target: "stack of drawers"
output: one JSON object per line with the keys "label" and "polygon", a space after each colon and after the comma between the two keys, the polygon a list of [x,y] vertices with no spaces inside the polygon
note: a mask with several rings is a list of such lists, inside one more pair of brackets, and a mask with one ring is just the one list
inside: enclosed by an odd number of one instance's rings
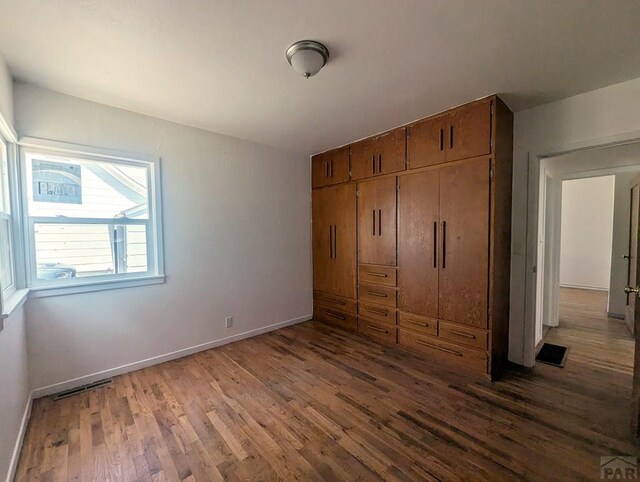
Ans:
{"label": "stack of drawers", "polygon": [[396,343],[397,339],[397,271],[395,267],[371,265],[359,265],[358,282],[358,331],[366,335],[382,341]]}
{"label": "stack of drawers", "polygon": [[343,328],[355,331],[357,328],[357,319],[356,314],[357,310],[355,301],[346,297],[314,291],[314,319],[331,323]]}
{"label": "stack of drawers", "polygon": [[398,343],[427,354],[432,357],[457,364],[473,370],[482,371],[487,371],[488,331],[463,325],[407,313],[399,312],[398,317]]}

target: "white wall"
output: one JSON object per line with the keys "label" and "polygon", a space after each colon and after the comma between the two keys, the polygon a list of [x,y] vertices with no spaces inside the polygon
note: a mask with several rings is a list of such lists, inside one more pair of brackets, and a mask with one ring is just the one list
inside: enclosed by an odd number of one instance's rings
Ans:
{"label": "white wall", "polygon": [[572,150],[640,138],[640,78],[625,82],[516,113],[514,117],[514,175],[512,233],[512,274],[509,360],[531,366],[535,356],[535,269],[537,250],[537,222],[538,156],[555,154]]}
{"label": "white wall", "polygon": [[564,286],[591,289],[608,290],[611,266],[614,191],[615,177],[610,176],[570,180],[562,182],[561,248],[560,253],[560,285]]}
{"label": "white wall", "polygon": [[[19,307],[6,319],[2,320],[3,329],[0,329],[0,480],[8,479],[12,468],[12,461],[24,414],[29,398],[29,386],[27,360],[26,331],[23,308]],[[12,81],[2,57],[0,55],[0,113],[6,122],[12,125],[13,119]]]}
{"label": "white wall", "polygon": [[[36,389],[55,384],[63,384],[45,391],[51,392],[79,382],[64,382],[290,320],[309,319],[312,309],[310,218],[310,176],[308,159],[303,156],[94,103],[17,82],[15,86],[15,118],[19,135],[156,155],[162,158],[165,263],[167,284],[29,300],[27,307],[27,326],[30,384]],[[234,316],[234,326],[226,330],[224,326],[224,316]]]}
{"label": "white wall", "polygon": [[615,180],[613,231],[609,296],[608,303],[608,315],[624,319],[626,308],[627,296],[624,292],[624,288],[627,284],[628,278],[628,260],[623,257],[629,253],[630,188],[631,179],[638,173],[627,173],[625,174],[616,174]]}

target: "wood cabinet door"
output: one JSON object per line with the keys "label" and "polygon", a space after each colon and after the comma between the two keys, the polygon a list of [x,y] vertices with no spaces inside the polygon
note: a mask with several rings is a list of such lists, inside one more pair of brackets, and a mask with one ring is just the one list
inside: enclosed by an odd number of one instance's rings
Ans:
{"label": "wood cabinet door", "polygon": [[439,208],[439,169],[399,177],[398,208],[399,215],[398,236],[398,269],[399,309],[403,311],[436,318],[438,314],[438,260]]}
{"label": "wood cabinet door", "polygon": [[376,150],[376,140],[373,138],[369,138],[355,143],[350,146],[351,150],[351,176],[353,180],[363,179],[374,176],[378,173],[378,162]]}
{"label": "wood cabinet door", "polygon": [[313,191],[312,198],[313,233],[313,269],[314,289],[350,298],[356,298],[356,189],[354,184],[346,184]]}
{"label": "wood cabinet door", "polygon": [[449,115],[449,125],[447,131],[446,160],[451,161],[474,157],[489,154],[491,150],[491,102],[488,100],[464,106],[454,110]]}
{"label": "wood cabinet door", "polygon": [[381,179],[358,183],[358,259],[361,264],[374,264],[392,266],[396,266],[396,228],[397,224],[396,213],[396,177]]}
{"label": "wood cabinet door", "polygon": [[479,160],[459,165],[442,168],[440,172],[440,239],[439,306],[439,318],[481,328],[487,328],[489,260],[489,230],[490,160]]}
{"label": "wood cabinet door", "polygon": [[312,187],[315,188],[341,183],[349,181],[349,146],[336,149],[317,155],[312,158]]}
{"label": "wood cabinet door", "polygon": [[445,133],[448,116],[445,115],[423,120],[408,127],[407,134],[407,153],[408,169],[414,169],[445,162],[446,158],[445,139]]}
{"label": "wood cabinet door", "polygon": [[406,166],[406,128],[400,128],[377,137],[376,141],[377,147],[377,170],[376,174],[385,174],[397,172],[405,170]]}

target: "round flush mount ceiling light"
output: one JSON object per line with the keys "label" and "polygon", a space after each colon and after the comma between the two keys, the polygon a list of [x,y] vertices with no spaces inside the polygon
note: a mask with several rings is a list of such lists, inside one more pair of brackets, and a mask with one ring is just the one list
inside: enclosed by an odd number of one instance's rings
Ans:
{"label": "round flush mount ceiling light", "polygon": [[286,57],[289,63],[294,70],[306,78],[316,75],[327,62],[329,58],[329,51],[324,45],[318,42],[310,40],[302,40],[294,43],[286,50]]}

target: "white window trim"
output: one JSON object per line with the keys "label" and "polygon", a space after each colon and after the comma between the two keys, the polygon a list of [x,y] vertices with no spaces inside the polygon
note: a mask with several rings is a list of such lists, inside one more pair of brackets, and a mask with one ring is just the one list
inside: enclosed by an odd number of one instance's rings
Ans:
{"label": "white window trim", "polygon": [[7,145],[9,185],[9,198],[11,210],[12,228],[12,250],[14,283],[12,289],[4,292],[1,297],[0,332],[4,327],[4,320],[8,318],[12,312],[24,304],[30,291],[25,288],[24,271],[23,241],[22,232],[21,197],[19,190],[19,184],[18,139],[16,133],[4,117],[0,113],[0,136]]}
{"label": "white window trim", "polygon": [[[21,215],[24,236],[21,244],[23,252],[25,272],[25,284],[30,290],[29,298],[46,297],[163,283],[165,281],[161,189],[161,162],[160,158],[106,149],[35,138],[21,138],[18,143],[20,149],[21,167],[20,186],[22,209]],[[61,157],[66,156],[89,160],[113,162],[138,166],[143,165],[149,168],[148,188],[149,192],[149,219],[142,222],[126,220],[113,220],[119,223],[147,224],[150,234],[147,239],[150,256],[148,272],[113,275],[105,275],[93,278],[80,278],[61,281],[53,285],[42,285],[37,282],[34,275],[35,263],[33,259],[34,238],[32,229],[33,223],[42,221],[28,216],[28,197],[27,180],[25,174],[26,152]],[[59,218],[72,223],[97,223],[104,224],[105,219],[77,218]],[[45,218],[43,222],[56,222],[49,218]]]}

